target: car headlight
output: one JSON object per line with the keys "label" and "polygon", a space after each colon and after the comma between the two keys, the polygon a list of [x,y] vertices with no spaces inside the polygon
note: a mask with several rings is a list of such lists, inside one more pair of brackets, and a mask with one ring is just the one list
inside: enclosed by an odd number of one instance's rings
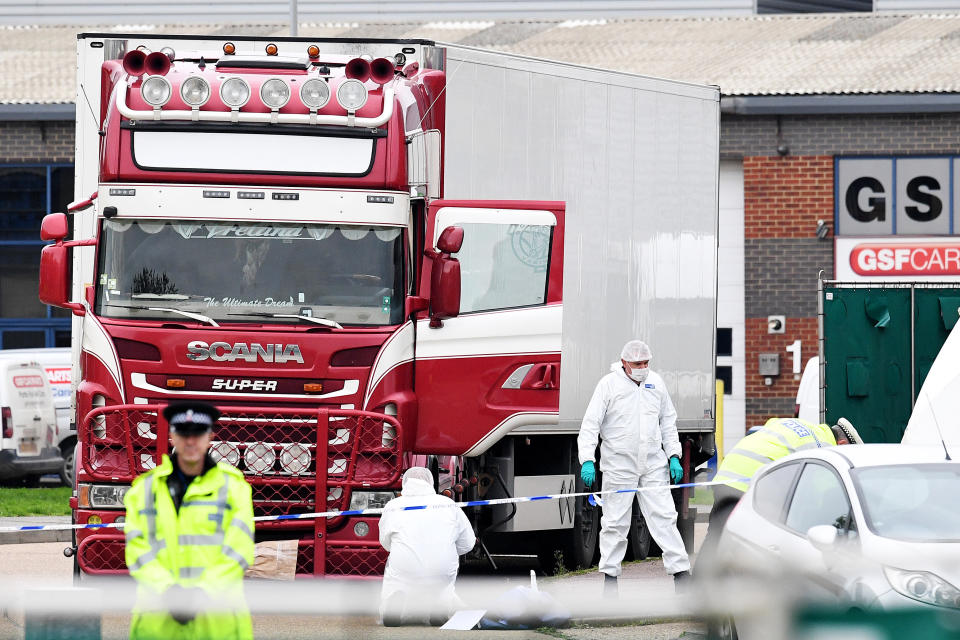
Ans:
{"label": "car headlight", "polygon": [[338,102],[346,111],[351,112],[358,110],[365,104],[368,98],[368,93],[363,83],[356,79],[347,79],[340,84],[337,90],[336,96]]}
{"label": "car headlight", "polygon": [[238,108],[244,106],[250,98],[250,88],[246,81],[240,78],[234,77],[227,80],[220,85],[220,95],[223,103],[232,108]]}
{"label": "car headlight", "polygon": [[389,501],[395,497],[395,492],[391,491],[352,491],[349,510],[379,509],[384,507]]}
{"label": "car headlight", "polygon": [[273,109],[279,109],[286,105],[290,97],[290,88],[284,81],[277,78],[273,78],[268,80],[261,85],[260,92],[261,99],[265,105]]}
{"label": "car headlight", "polygon": [[885,576],[895,591],[909,598],[932,605],[953,608],[960,608],[960,590],[938,576],[932,573],[924,571],[910,571],[889,567],[884,567]]}
{"label": "car headlight", "polygon": [[130,487],[129,485],[102,485],[80,484],[78,487],[78,508],[104,508],[108,509],[113,508],[124,508],[123,500],[126,493]]}
{"label": "car headlight", "polygon": [[312,109],[319,109],[323,107],[328,103],[330,96],[330,90],[326,82],[317,78],[306,81],[301,87],[300,92],[301,101],[304,105]]}
{"label": "car headlight", "polygon": [[161,107],[167,103],[171,96],[171,85],[163,76],[149,76],[141,85],[141,95],[145,102],[154,107]]}
{"label": "car headlight", "polygon": [[186,79],[181,85],[180,92],[182,98],[185,103],[192,107],[199,107],[205,104],[210,96],[210,87],[206,80],[200,77],[194,76]]}

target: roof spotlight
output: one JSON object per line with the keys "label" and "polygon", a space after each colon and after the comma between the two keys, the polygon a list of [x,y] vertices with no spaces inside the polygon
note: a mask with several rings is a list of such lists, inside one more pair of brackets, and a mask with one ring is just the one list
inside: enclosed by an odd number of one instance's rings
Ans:
{"label": "roof spotlight", "polygon": [[199,107],[205,104],[208,100],[211,93],[209,84],[206,80],[198,76],[193,76],[188,78],[181,84],[180,91],[181,97],[186,104],[192,107]]}
{"label": "roof spotlight", "polygon": [[326,82],[322,80],[314,78],[307,81],[301,85],[300,92],[301,100],[306,107],[313,109],[321,109],[329,102],[330,96],[330,89]]}
{"label": "roof spotlight", "polygon": [[151,106],[157,108],[161,107],[169,101],[172,92],[170,83],[162,76],[150,76],[141,84],[141,97]]}
{"label": "roof spotlight", "polygon": [[250,88],[246,81],[238,77],[234,77],[228,79],[220,85],[220,96],[224,104],[232,108],[238,108],[244,106],[250,98],[251,93]]}
{"label": "roof spotlight", "polygon": [[336,94],[338,103],[348,112],[353,112],[363,107],[366,102],[368,97],[368,93],[362,82],[356,79],[346,79],[339,86]]}
{"label": "roof spotlight", "polygon": [[279,109],[286,105],[290,98],[290,88],[283,80],[276,78],[272,78],[263,83],[260,88],[260,96],[265,105],[273,109]]}

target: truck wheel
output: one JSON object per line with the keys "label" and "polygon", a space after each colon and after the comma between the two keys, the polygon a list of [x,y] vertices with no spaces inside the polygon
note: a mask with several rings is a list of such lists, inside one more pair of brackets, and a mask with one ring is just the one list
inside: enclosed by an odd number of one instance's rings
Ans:
{"label": "truck wheel", "polygon": [[639,507],[638,502],[634,499],[632,509],[632,515],[627,540],[628,544],[626,556],[627,560],[640,561],[646,559],[650,553],[651,547],[651,536]]}
{"label": "truck wheel", "polygon": [[[598,544],[601,510],[588,502],[588,498],[584,496],[575,499],[574,510],[574,525],[572,530],[565,535],[566,543],[562,549],[565,568],[569,569],[588,568],[592,566],[598,549]],[[587,490],[578,475],[576,481],[576,492],[580,493]]]}
{"label": "truck wheel", "polygon": [[[592,567],[597,550],[599,532],[600,510],[588,504],[585,497],[575,498],[573,528],[549,534],[545,534],[537,548],[537,555],[540,567],[544,574],[553,575],[560,570],[573,570]],[[578,481],[577,493],[583,491],[582,484]]]}
{"label": "truck wheel", "polygon": [[75,483],[75,445],[72,443],[62,445],[61,451],[64,462],[59,474],[60,475],[61,483],[65,486],[73,487]]}

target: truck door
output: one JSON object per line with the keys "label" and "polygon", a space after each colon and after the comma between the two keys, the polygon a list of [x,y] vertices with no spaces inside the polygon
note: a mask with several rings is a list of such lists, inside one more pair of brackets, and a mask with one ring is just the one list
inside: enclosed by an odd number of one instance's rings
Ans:
{"label": "truck door", "polygon": [[[440,453],[478,455],[514,428],[526,425],[551,425],[557,422],[559,399],[562,294],[564,202],[436,200],[429,207],[426,233],[428,247],[435,247],[442,231],[453,226],[463,229],[463,244],[451,257],[459,262],[460,303],[458,314],[435,323],[424,317],[418,321],[416,352],[416,389],[419,409],[416,450]],[[424,260],[420,291],[428,295],[434,258]]]}

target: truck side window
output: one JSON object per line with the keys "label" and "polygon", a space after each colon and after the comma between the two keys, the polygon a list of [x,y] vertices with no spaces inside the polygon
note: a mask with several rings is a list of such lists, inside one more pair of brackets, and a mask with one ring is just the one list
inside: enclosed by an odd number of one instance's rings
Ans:
{"label": "truck side window", "polygon": [[461,250],[456,255],[461,265],[461,313],[541,305],[545,303],[548,280],[551,242],[553,227],[548,225],[497,224],[486,223],[459,223],[464,229],[464,240]]}

